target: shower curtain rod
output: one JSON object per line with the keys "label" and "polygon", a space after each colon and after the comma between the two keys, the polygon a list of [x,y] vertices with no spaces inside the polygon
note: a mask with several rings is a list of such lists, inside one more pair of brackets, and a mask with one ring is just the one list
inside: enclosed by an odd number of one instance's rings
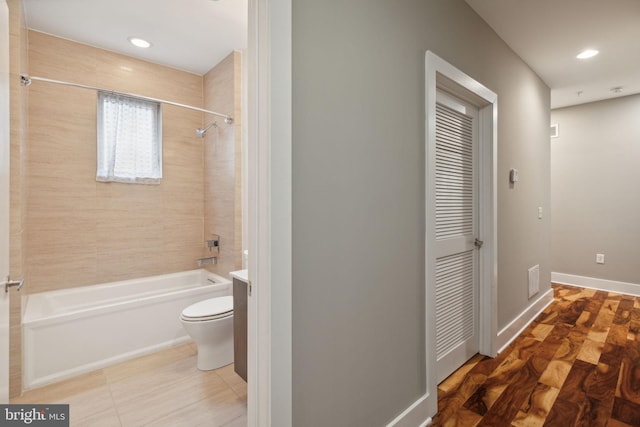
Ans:
{"label": "shower curtain rod", "polygon": [[232,116],[216,112],[193,106],[156,98],[149,97],[136,94],[117,91],[88,85],[52,79],[21,74],[21,84],[24,86],[29,86],[33,80],[46,82],[86,89],[107,92],[114,94],[133,97],[150,101],[176,106],[214,115],[225,119],[225,123],[230,124],[234,121]]}

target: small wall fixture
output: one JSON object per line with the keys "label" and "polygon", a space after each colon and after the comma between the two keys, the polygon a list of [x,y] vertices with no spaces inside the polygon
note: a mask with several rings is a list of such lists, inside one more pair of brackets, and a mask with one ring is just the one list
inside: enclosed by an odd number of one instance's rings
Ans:
{"label": "small wall fixture", "polygon": [[216,234],[211,234],[211,240],[206,240],[206,244],[211,256],[198,259],[197,263],[199,267],[209,264],[217,264],[217,258],[220,252],[220,236]]}
{"label": "small wall fixture", "polygon": [[511,184],[515,184],[519,179],[519,172],[517,169],[513,168],[511,168],[509,172],[509,181]]}
{"label": "small wall fixture", "polygon": [[220,236],[216,234],[211,234],[211,239],[206,241],[209,252],[213,252],[215,257],[219,255],[220,245]]}

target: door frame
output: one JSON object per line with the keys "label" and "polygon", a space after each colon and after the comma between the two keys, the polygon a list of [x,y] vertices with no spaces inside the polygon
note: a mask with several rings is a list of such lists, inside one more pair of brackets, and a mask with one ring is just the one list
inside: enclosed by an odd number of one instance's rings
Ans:
{"label": "door frame", "polygon": [[292,422],[292,245],[291,238],[292,220],[291,205],[292,97],[291,51],[292,41],[292,0],[248,0],[248,100],[247,104],[248,138],[248,169],[247,173],[248,195],[248,276],[252,292],[248,300],[248,427],[291,426]]}
{"label": "door frame", "polygon": [[432,253],[430,242],[435,241],[435,218],[429,202],[435,199],[435,182],[429,181],[430,171],[435,170],[435,146],[436,104],[437,88],[476,106],[479,112],[478,153],[478,238],[484,242],[478,255],[479,329],[479,352],[489,356],[496,356],[497,316],[497,134],[497,94],[432,52],[427,50],[425,57],[425,110],[426,116],[425,139],[425,228],[426,232],[425,247],[425,339],[426,349],[425,354],[427,395],[426,402],[430,416],[437,414],[437,392],[435,338],[435,257]]}

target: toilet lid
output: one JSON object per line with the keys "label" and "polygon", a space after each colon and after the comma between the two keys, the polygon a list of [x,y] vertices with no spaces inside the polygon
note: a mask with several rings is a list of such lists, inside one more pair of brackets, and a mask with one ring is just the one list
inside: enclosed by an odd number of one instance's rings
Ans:
{"label": "toilet lid", "polygon": [[224,315],[232,314],[233,310],[233,296],[225,296],[223,297],[218,297],[205,300],[196,303],[189,306],[182,311],[182,316],[184,318],[196,319],[210,317],[221,317]]}

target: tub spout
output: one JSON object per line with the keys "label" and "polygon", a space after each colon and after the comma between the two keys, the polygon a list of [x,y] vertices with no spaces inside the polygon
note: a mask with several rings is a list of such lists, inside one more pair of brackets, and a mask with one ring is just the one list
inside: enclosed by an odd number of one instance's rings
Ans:
{"label": "tub spout", "polygon": [[217,257],[204,257],[206,258],[201,258],[197,260],[197,263],[199,267],[209,264],[216,264],[217,262]]}

